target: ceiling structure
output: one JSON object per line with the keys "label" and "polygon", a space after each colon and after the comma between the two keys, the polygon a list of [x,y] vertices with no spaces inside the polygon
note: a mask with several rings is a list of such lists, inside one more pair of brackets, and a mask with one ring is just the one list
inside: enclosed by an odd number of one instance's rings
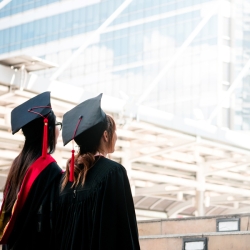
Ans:
{"label": "ceiling structure", "polygon": [[[131,119],[122,119],[114,113],[118,126],[117,132],[118,138],[115,154],[110,155],[112,159],[122,163],[127,169],[131,184],[136,209],[139,218],[173,217],[182,215],[187,216],[197,215],[197,192],[204,191],[204,200],[205,210],[204,215],[245,212],[250,210],[250,151],[245,149],[217,142],[181,132],[163,128],[144,122]],[[0,90],[0,176],[2,189],[12,161],[21,150],[24,138],[20,132],[12,136],[10,129],[10,112],[16,106],[36,95],[27,91],[13,90],[9,92],[8,87],[1,85]],[[60,137],[55,155],[59,164],[63,167],[70,156],[70,145],[64,148]],[[74,104],[53,98],[52,105],[57,116],[60,121],[64,112],[72,108]]]}
{"label": "ceiling structure", "polygon": [[9,58],[4,59],[0,59],[0,64],[12,67],[12,69],[16,69],[25,68],[27,72],[31,72],[41,70],[43,69],[57,67],[57,65],[40,58],[32,56],[22,55],[20,56],[16,56]]}
{"label": "ceiling structure", "polygon": [[[115,151],[110,157],[124,165],[129,177],[138,219],[165,218],[171,217],[226,214],[250,212],[250,137],[247,133],[220,129],[205,122],[184,119],[144,106],[138,106],[130,100],[123,100],[103,95],[102,106],[105,111],[113,115],[116,121],[118,138]],[[52,95],[52,106],[57,116],[58,121],[61,121],[64,113],[91,96],[82,89],[76,89],[71,86],[55,81],[48,84],[45,80],[36,78],[28,72],[26,82],[20,83],[20,71],[10,67],[0,65],[0,80],[0,189],[2,190],[12,161],[21,150],[24,138],[20,131],[12,136],[10,128],[10,113],[13,108],[43,91],[50,90]],[[59,165],[63,168],[70,157],[71,145],[63,146],[61,136],[57,145],[57,149],[54,155]]]}

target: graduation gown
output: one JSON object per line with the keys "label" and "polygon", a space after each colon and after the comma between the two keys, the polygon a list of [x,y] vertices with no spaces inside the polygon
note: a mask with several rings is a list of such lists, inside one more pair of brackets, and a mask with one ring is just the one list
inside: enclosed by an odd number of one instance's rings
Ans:
{"label": "graduation gown", "polygon": [[8,217],[8,215],[4,214],[4,201],[2,205],[0,220],[2,233],[1,238],[3,244],[3,250],[13,250],[17,249],[34,250],[50,249],[51,237],[53,204],[55,189],[58,190],[54,184],[59,182],[55,180],[61,179],[62,171],[53,158],[49,155],[48,155],[45,162],[39,158],[36,162],[39,164],[34,165],[34,163],[31,165],[26,174],[13,209],[12,210],[12,215]]}
{"label": "graduation gown", "polygon": [[140,250],[137,225],[132,196],[130,186],[125,168],[121,165],[104,157],[97,157],[94,165],[88,172],[84,186],[79,185],[75,188],[71,188],[72,183],[69,182],[63,191],[59,191],[59,195],[57,199],[54,228],[54,249],[63,250],[130,250]]}

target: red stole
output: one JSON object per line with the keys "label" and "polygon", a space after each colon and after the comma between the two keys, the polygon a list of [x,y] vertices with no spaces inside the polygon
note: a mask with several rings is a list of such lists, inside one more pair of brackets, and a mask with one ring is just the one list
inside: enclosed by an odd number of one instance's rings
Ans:
{"label": "red stole", "polygon": [[19,192],[15,203],[12,209],[12,214],[10,218],[6,218],[7,216],[4,211],[5,207],[5,199],[4,199],[1,207],[0,216],[0,244],[6,244],[8,241],[8,239],[13,228],[17,217],[23,207],[28,196],[32,186],[40,174],[50,163],[55,162],[55,160],[51,155],[47,154],[46,158],[40,157],[29,167],[26,173]]}

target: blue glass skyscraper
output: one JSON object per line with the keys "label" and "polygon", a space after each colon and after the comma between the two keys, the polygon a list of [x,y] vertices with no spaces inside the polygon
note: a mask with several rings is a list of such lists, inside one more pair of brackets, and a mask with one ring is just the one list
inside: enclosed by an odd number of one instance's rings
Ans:
{"label": "blue glass skyscraper", "polygon": [[[58,77],[60,81],[81,87],[87,91],[95,93],[102,92],[112,96],[119,97],[126,95],[137,100],[141,99],[143,105],[163,110],[181,117],[203,120],[209,120],[214,124],[231,129],[242,130],[250,128],[249,112],[250,102],[249,74],[244,74],[236,81],[249,59],[248,36],[249,0],[215,0],[133,0],[123,12],[105,29],[94,39],[91,43]],[[21,55],[29,55],[36,56],[61,65],[106,21],[125,0],[90,0],[86,1],[74,0],[70,1],[46,0],[13,0],[0,10],[0,59]],[[50,78],[57,69],[39,71],[39,75]]]}

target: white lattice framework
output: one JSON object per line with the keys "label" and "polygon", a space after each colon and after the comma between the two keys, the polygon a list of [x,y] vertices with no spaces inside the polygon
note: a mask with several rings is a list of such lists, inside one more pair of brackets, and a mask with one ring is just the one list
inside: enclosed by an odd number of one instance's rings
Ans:
{"label": "white lattice framework", "polygon": [[[115,153],[110,157],[126,166],[130,178],[133,195],[138,218],[160,218],[197,215],[201,212],[205,215],[247,212],[250,208],[250,136],[242,132],[236,132],[228,130],[223,130],[203,122],[199,122],[187,119],[182,119],[166,113],[143,106],[139,106],[135,118],[128,116],[125,101],[104,95],[102,103],[103,109],[115,117],[118,128],[118,139]],[[38,78],[31,84],[34,75],[28,74],[26,83],[20,91],[20,72],[0,65],[1,76],[0,83],[0,185],[2,190],[11,163],[22,147],[24,137],[19,133],[13,136],[10,131],[10,113],[13,108],[29,98],[33,97],[36,93],[48,90],[52,91],[52,105],[59,121],[63,114],[77,104],[90,96],[81,89],[58,82],[51,83],[49,87],[42,84],[45,80]],[[60,137],[55,155],[60,166],[64,166],[66,161],[70,156],[70,146],[64,148]]]}

